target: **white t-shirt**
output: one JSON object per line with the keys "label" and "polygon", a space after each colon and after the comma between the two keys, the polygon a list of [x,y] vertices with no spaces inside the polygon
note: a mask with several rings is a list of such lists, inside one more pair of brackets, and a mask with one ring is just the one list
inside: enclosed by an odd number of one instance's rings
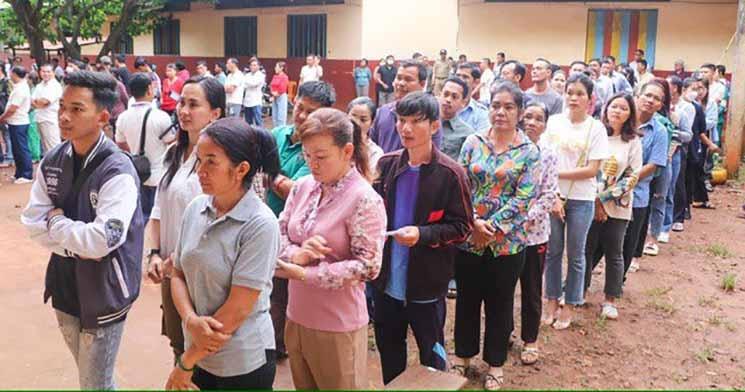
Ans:
{"label": "white t-shirt", "polygon": [[35,114],[35,120],[38,122],[43,122],[58,123],[59,101],[63,93],[61,84],[55,79],[53,78],[47,82],[43,81],[36,86],[32,95],[32,100],[41,99],[47,99],[51,104],[46,107],[41,109],[36,109]]}
{"label": "white t-shirt", "polygon": [[491,95],[490,90],[493,80],[494,82],[495,77],[494,73],[490,69],[486,68],[482,74],[480,80],[482,84],[479,93],[479,101],[486,104],[488,106],[490,105]]}
{"label": "white t-shirt", "polygon": [[12,115],[6,119],[7,124],[12,125],[24,125],[30,123],[29,114],[31,103],[31,95],[29,86],[26,79],[22,79],[19,83],[13,85],[13,89],[10,94],[6,107],[13,105],[17,106],[17,108],[13,115]]}
{"label": "white t-shirt", "polygon": [[265,84],[266,79],[265,74],[258,70],[256,73],[248,73],[244,74],[245,96],[243,102],[243,106],[248,107],[262,106],[262,89]]}
{"label": "white t-shirt", "polygon": [[710,84],[710,91],[709,95],[711,100],[719,104],[724,98],[726,91],[726,87],[722,82],[716,81]]}
{"label": "white t-shirt", "polygon": [[315,66],[311,66],[305,65],[301,68],[300,79],[303,83],[311,81],[319,81],[323,73],[321,65]]}
{"label": "white t-shirt", "polygon": [[[605,127],[600,121],[589,116],[582,123],[572,124],[569,119],[568,113],[564,112],[550,117],[547,124],[546,130],[542,137],[542,141],[553,147],[558,157],[558,172],[573,170],[587,165],[587,161],[602,160],[609,158],[609,149],[607,133]],[[573,180],[559,179],[559,189],[562,196],[572,200],[595,201],[597,186],[595,176],[588,179],[580,180]]]}
{"label": "white t-shirt", "polygon": [[[144,149],[144,153],[150,162],[151,166],[151,175],[144,183],[145,186],[157,186],[160,181],[164,171],[162,159],[168,144],[158,137],[169,128],[171,124],[171,119],[166,113],[159,109],[152,109],[149,115],[146,130],[147,131]],[[140,146],[140,135],[145,114],[151,107],[151,102],[137,102],[122,113],[117,117],[116,127],[117,131],[115,137],[116,142],[120,143],[125,142],[129,145],[131,154],[138,154]],[[164,139],[169,138],[166,135]]]}
{"label": "white t-shirt", "polygon": [[234,92],[230,93],[226,93],[226,104],[235,104],[242,105],[243,101],[244,89],[244,76],[242,72],[238,70],[234,71],[227,75],[225,86],[235,86]]}
{"label": "white t-shirt", "polygon": [[194,149],[191,154],[179,167],[168,187],[158,186],[150,219],[160,220],[160,256],[164,259],[176,250],[180,230],[185,210],[194,198],[202,194],[201,186],[194,168],[196,161],[196,150]]}

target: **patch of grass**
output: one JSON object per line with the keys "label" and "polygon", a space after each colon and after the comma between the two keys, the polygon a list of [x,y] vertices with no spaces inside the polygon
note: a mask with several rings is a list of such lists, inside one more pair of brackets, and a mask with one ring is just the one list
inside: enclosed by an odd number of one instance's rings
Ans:
{"label": "patch of grass", "polygon": [[735,255],[724,245],[720,243],[708,244],[704,249],[704,253],[710,256],[715,257],[723,258],[724,259],[729,258]]}
{"label": "patch of grass", "polygon": [[699,306],[706,307],[715,307],[716,305],[717,298],[714,296],[710,296],[712,297],[699,297],[698,302]]}
{"label": "patch of grass", "polygon": [[669,315],[673,314],[677,310],[671,298],[667,294],[672,291],[672,287],[657,287],[645,291],[645,293],[649,298],[646,305],[653,309]]}
{"label": "patch of grass", "polygon": [[722,279],[720,287],[726,292],[732,292],[735,290],[736,282],[736,275],[732,273],[726,273],[722,278]]}
{"label": "patch of grass", "polygon": [[707,364],[714,361],[714,350],[710,347],[705,347],[705,348],[695,354],[695,358],[702,363]]}
{"label": "patch of grass", "polygon": [[608,320],[607,319],[603,314],[596,319],[595,325],[598,330],[602,331],[606,331],[607,327]]}
{"label": "patch of grass", "polygon": [[717,326],[718,326],[722,325],[725,321],[723,318],[717,315],[712,315],[707,321],[710,325]]}

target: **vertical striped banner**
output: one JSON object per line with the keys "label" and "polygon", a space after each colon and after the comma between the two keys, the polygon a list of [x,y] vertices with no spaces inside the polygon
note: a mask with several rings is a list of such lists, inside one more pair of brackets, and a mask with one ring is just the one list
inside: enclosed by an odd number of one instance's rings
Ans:
{"label": "vertical striped banner", "polygon": [[646,58],[650,66],[654,65],[658,15],[657,10],[626,10],[590,9],[588,15],[586,45],[585,58],[587,60],[613,54],[619,63],[627,63],[633,60],[634,54],[637,49],[643,49],[646,53]]}

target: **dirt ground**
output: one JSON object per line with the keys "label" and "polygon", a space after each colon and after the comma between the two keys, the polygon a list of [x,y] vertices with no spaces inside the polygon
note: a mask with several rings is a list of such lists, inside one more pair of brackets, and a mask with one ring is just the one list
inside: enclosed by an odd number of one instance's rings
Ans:
{"label": "dirt ground", "polygon": [[[542,356],[537,365],[526,367],[519,364],[519,343],[515,348],[505,368],[506,389],[745,389],[745,278],[745,221],[735,217],[745,196],[742,185],[731,184],[717,189],[711,196],[717,210],[694,210],[694,218],[683,233],[673,233],[671,244],[661,246],[660,256],[643,258],[640,271],[630,275],[619,305],[620,321],[606,321],[598,318],[602,294],[602,274],[594,275],[588,305],[579,311],[577,323],[567,331],[542,330],[539,338]],[[19,215],[26,202],[30,185],[10,185],[8,170],[0,171],[0,274],[5,282],[0,287],[0,306],[5,312],[0,328],[0,389],[74,389],[78,387],[76,368],[58,330],[51,306],[42,303],[43,279],[49,253],[30,241],[19,221]],[[128,319],[117,363],[117,382],[121,389],[161,389],[170,370],[170,352],[166,339],[160,336],[159,287],[145,282],[140,296]],[[279,366],[275,387],[279,389],[293,388],[286,363]],[[371,387],[380,387],[380,374],[377,354],[370,351]],[[451,340],[454,302],[449,301],[446,338]],[[735,277],[734,290],[727,292],[721,288],[730,275]],[[409,362],[417,361],[412,338]],[[479,388],[479,380],[471,380],[469,387]],[[450,340],[446,347],[452,355],[453,347]]]}

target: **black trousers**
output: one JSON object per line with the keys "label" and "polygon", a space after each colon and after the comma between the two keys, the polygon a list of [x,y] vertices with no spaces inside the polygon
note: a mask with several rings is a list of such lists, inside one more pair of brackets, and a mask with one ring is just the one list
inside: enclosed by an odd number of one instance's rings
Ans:
{"label": "black trousers", "polygon": [[405,302],[393,298],[374,288],[375,318],[374,326],[376,343],[379,350],[384,383],[388,384],[405,370],[407,363],[407,332],[410,325],[419,351],[420,364],[441,370],[446,370],[446,353],[444,347],[444,328],[446,316],[446,306],[444,296],[428,303]]}
{"label": "black trousers", "polygon": [[542,298],[543,276],[547,247],[547,243],[527,247],[525,251],[525,260],[523,269],[519,279],[521,290],[521,339],[526,343],[536,343],[538,336],[542,307]]}
{"label": "black trousers", "polygon": [[642,231],[648,218],[649,209],[647,206],[642,208],[632,208],[633,214],[631,222],[629,222],[624,238],[623,250],[624,268],[624,279],[625,281],[625,276],[634,257],[640,257],[636,255]]}
{"label": "black trousers", "polygon": [[681,149],[682,154],[681,159],[681,163],[679,175],[675,185],[673,223],[683,223],[685,219],[685,213],[689,206],[689,199],[687,191],[688,173],[688,161],[687,157],[688,151],[688,147]]}
{"label": "black trousers", "polygon": [[589,289],[591,282],[592,272],[604,255],[606,262],[605,284],[604,293],[609,297],[617,298],[621,296],[622,284],[624,272],[623,244],[625,235],[629,221],[613,218],[609,218],[604,222],[593,221],[592,225],[588,233],[588,237],[586,243],[586,259],[587,265],[585,275],[585,293]]}
{"label": "black trousers", "polygon": [[220,377],[212,374],[203,369],[197,367],[192,376],[192,382],[198,386],[202,390],[272,390],[276,371],[276,354],[274,350],[266,350],[266,358],[267,362],[259,368],[249,373],[231,377]]}
{"label": "black trousers", "polygon": [[284,333],[286,321],[286,312],[288,304],[288,280],[280,278],[273,278],[273,289],[270,295],[270,301],[271,305],[270,309],[270,313],[272,320],[275,333],[275,337],[276,351],[283,354],[287,352],[284,341]]}
{"label": "black trousers", "polygon": [[695,162],[693,170],[693,201],[701,203],[707,202],[709,201],[708,192],[705,186],[705,182],[707,178],[707,174],[705,173],[704,166],[704,162]]}
{"label": "black trousers", "polygon": [[455,326],[454,336],[456,356],[460,358],[471,358],[479,353],[480,345],[481,307],[484,303],[485,323],[483,360],[493,367],[501,367],[507,359],[508,347],[510,335],[514,328],[513,314],[514,294],[517,282],[522,272],[525,261],[525,251],[509,256],[494,256],[488,250],[481,256],[469,252],[459,251],[459,258],[456,263],[456,276],[457,288]]}

